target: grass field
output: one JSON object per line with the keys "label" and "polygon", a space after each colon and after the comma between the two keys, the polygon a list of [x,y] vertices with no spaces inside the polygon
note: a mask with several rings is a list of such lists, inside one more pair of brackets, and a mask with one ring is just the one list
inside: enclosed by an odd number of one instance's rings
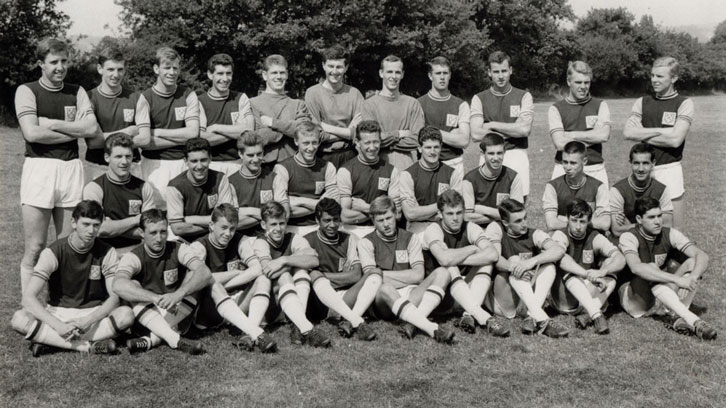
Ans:
{"label": "grass field", "polygon": [[[498,340],[480,332],[474,335],[457,332],[458,343],[452,347],[439,345],[422,335],[411,341],[401,339],[392,324],[373,322],[380,338],[370,344],[338,337],[333,326],[323,323],[322,328],[334,338],[334,348],[325,350],[290,345],[286,326],[273,333],[281,352],[271,355],[239,352],[231,346],[232,336],[225,330],[202,339],[209,353],[195,358],[163,347],[141,355],[92,356],[75,353],[59,353],[33,358],[27,348],[27,342],[9,327],[10,317],[20,302],[18,265],[22,254],[22,229],[19,204],[19,188],[23,149],[21,135],[17,129],[0,128],[0,221],[0,258],[2,274],[0,289],[0,381],[0,407],[197,406],[477,406],[648,407],[653,406],[726,407],[726,260],[721,250],[726,247],[723,216],[726,212],[726,147],[723,141],[726,124],[726,96],[694,97],[697,113],[687,144],[684,165],[689,219],[682,230],[711,256],[711,263],[695,300],[709,309],[703,317],[722,332],[717,341],[707,342],[673,333],[653,319],[634,320],[621,313],[610,317],[611,335],[599,337],[591,331],[574,331],[570,338],[554,340],[542,336],[526,337],[519,333],[521,320],[511,321],[512,337]],[[534,226],[544,226],[540,199],[552,171],[554,150],[548,135],[546,115],[549,103],[535,104],[535,124],[530,140],[530,158],[533,167],[529,222]],[[623,141],[622,129],[633,99],[609,101],[614,127],[604,151],[611,184],[627,175],[628,142]],[[474,166],[478,151],[472,146],[466,153],[468,169]],[[557,318],[573,327],[572,316]]]}

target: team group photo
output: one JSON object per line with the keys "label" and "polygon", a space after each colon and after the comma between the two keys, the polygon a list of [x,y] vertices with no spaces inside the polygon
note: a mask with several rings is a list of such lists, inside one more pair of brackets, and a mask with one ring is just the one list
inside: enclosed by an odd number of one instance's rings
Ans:
{"label": "team group photo", "polygon": [[[562,81],[546,95],[528,90],[526,61],[512,44],[492,42],[475,65],[488,85],[472,90],[463,86],[467,68],[455,53],[423,51],[416,60],[390,49],[364,65],[373,87],[359,87],[349,73],[359,56],[349,41],[322,41],[306,52],[316,83],[296,78],[297,58],[273,47],[253,61],[222,45],[206,49],[190,81],[188,50],[170,42],[145,40],[146,57],[125,42],[107,37],[82,56],[64,37],[48,35],[34,42],[28,65],[33,76],[12,88],[12,121],[3,129],[3,216],[5,272],[2,346],[5,370],[0,397],[10,406],[236,405],[542,406],[720,406],[726,397],[719,383],[726,371],[721,332],[725,325],[723,226],[725,166],[722,136],[726,98],[691,92],[692,62],[673,47],[640,62],[639,92],[623,99],[597,86],[605,61],[586,53],[550,67]],[[241,89],[234,80],[253,67],[256,82]],[[417,90],[404,86],[408,80],[425,86]]]}

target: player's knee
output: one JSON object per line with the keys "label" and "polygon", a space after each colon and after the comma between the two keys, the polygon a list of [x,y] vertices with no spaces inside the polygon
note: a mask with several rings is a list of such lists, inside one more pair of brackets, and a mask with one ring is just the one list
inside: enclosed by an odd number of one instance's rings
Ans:
{"label": "player's knee", "polygon": [[518,255],[514,255],[507,260],[510,262],[520,262],[521,260],[520,256]]}
{"label": "player's knee", "polygon": [[387,305],[392,305],[399,296],[398,292],[392,285],[388,284],[382,284],[378,291],[377,297],[383,300]]}
{"label": "player's knee", "polygon": [[270,279],[263,275],[261,275],[255,279],[253,286],[254,286],[256,292],[265,292],[269,293],[271,289],[271,283]]}
{"label": "player's knee", "polygon": [[540,265],[540,269],[539,274],[541,276],[550,277],[554,278],[556,274],[556,268],[554,264],[551,263]]}
{"label": "player's knee", "polygon": [[433,277],[433,283],[439,286],[443,287],[449,283],[452,279],[452,278],[448,269],[443,267],[440,267],[433,270],[431,274]]}
{"label": "player's knee", "polygon": [[35,320],[31,315],[24,310],[17,310],[13,315],[11,321],[11,327],[18,332],[22,334],[27,334],[31,325]]}
{"label": "player's knee", "polygon": [[135,318],[134,314],[131,308],[127,306],[121,306],[116,308],[112,314],[113,317],[119,330],[125,330],[131,326],[134,322]]}
{"label": "player's knee", "polygon": [[460,269],[456,266],[450,266],[445,268],[449,276],[450,280],[453,280],[461,276]]}
{"label": "player's knee", "polygon": [[366,284],[374,285],[375,286],[380,287],[382,284],[382,277],[380,274],[374,273],[371,273],[364,275],[363,279],[365,280]]}
{"label": "player's knee", "polygon": [[321,272],[316,270],[312,270],[309,274],[310,280],[313,282],[317,281],[319,279],[323,278],[324,276]]}

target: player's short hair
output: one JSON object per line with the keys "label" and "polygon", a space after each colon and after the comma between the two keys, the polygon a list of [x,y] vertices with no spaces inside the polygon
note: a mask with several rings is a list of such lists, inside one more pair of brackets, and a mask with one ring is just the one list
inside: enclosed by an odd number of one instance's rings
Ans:
{"label": "player's short hair", "polygon": [[524,204],[516,200],[510,198],[502,201],[497,207],[501,220],[505,221],[509,221],[511,214],[519,212],[526,210]]}
{"label": "player's short hair", "polygon": [[238,212],[236,208],[231,204],[227,203],[223,203],[216,206],[213,210],[211,214],[211,221],[215,223],[221,218],[225,219],[230,223],[236,226],[238,224],[239,218]]}
{"label": "player's short hair", "polygon": [[419,131],[418,140],[419,145],[423,145],[424,142],[430,140],[437,140],[440,144],[443,143],[443,139],[441,131],[437,128],[433,126],[425,126]]}
{"label": "player's short hair", "polygon": [[479,147],[482,153],[486,153],[487,147],[491,146],[495,146],[504,145],[506,151],[506,146],[504,138],[500,134],[494,133],[487,133],[484,137],[480,143]]}
{"label": "player's short hair", "polygon": [[499,50],[491,53],[488,57],[488,67],[492,67],[490,65],[494,63],[501,64],[505,61],[509,62],[510,68],[512,65],[512,61],[510,56],[504,52]]}
{"label": "player's short hair", "polygon": [[652,68],[661,67],[668,67],[670,71],[671,76],[678,76],[680,72],[680,65],[677,59],[670,56],[664,56],[656,59],[653,63]]}
{"label": "player's short hair", "polygon": [[323,62],[330,60],[343,60],[346,65],[349,63],[350,56],[349,55],[345,48],[338,44],[332,46],[325,49],[320,53],[323,59]]}
{"label": "player's short hair", "polygon": [[121,147],[131,149],[133,152],[133,138],[125,133],[121,132],[116,132],[109,135],[104,144],[104,152],[110,156],[114,147]]}
{"label": "player's short hair", "polygon": [[56,38],[46,38],[38,43],[36,47],[36,59],[40,61],[44,61],[47,55],[51,53],[56,54],[64,54],[68,55],[68,46],[65,42],[60,40]]}
{"label": "player's short hair", "polygon": [[86,218],[97,220],[102,222],[104,218],[104,213],[102,205],[98,202],[94,200],[81,200],[75,207],[72,213],[72,219],[77,222],[81,217]]}
{"label": "player's short hair", "polygon": [[104,63],[109,60],[114,61],[125,61],[125,56],[123,52],[119,47],[115,46],[109,46],[100,50],[100,51],[96,57],[98,65],[103,66]]}
{"label": "player's short hair", "polygon": [[231,66],[234,70],[234,62],[231,56],[227,54],[223,53],[219,53],[214,55],[208,60],[207,65],[208,72],[212,73],[215,71],[215,67],[219,65],[224,66]]}
{"label": "player's short hair", "polygon": [[395,55],[390,55],[386,56],[381,62],[380,67],[381,71],[384,67],[384,63],[387,62],[393,63],[397,62],[401,62],[401,63],[403,67],[403,62],[401,58]]}
{"label": "player's short hair", "polygon": [[263,65],[264,71],[268,71],[272,65],[279,65],[287,68],[288,64],[286,60],[282,55],[277,54],[273,54],[266,57],[263,61]]}
{"label": "player's short hair", "polygon": [[385,214],[389,211],[396,213],[396,209],[394,201],[389,197],[387,195],[383,195],[376,198],[372,201],[369,207],[369,215],[372,220],[375,216],[379,216]]}
{"label": "player's short hair", "polygon": [[296,125],[295,130],[294,139],[298,140],[299,136],[304,135],[312,135],[317,136],[320,140],[320,127],[316,124],[308,120],[304,120]]}
{"label": "player's short hair", "polygon": [[450,68],[451,68],[451,66],[450,62],[446,57],[442,56],[437,56],[427,62],[428,69],[428,73],[431,73],[433,70],[433,66],[435,65],[444,66]]}
{"label": "player's short hair", "polygon": [[211,146],[208,140],[200,137],[195,137],[186,141],[184,148],[184,157],[188,158],[189,153],[197,151],[206,151],[211,157]]}
{"label": "player's short hair", "polygon": [[570,154],[578,153],[584,155],[585,155],[587,149],[585,144],[581,142],[577,141],[571,141],[566,144],[565,145],[563,149],[563,153]]}
{"label": "player's short hair", "polygon": [[247,147],[251,147],[259,145],[264,147],[264,141],[261,135],[255,131],[246,130],[245,129],[237,140],[237,148],[240,153],[244,153]]}
{"label": "player's short hair", "polygon": [[267,221],[273,218],[275,219],[286,218],[286,214],[285,209],[282,204],[276,201],[269,201],[269,202],[262,204],[260,208],[261,216],[262,221]]}
{"label": "player's short hair", "polygon": [[644,196],[639,198],[635,202],[634,207],[634,211],[636,216],[642,216],[650,210],[656,208],[660,208],[660,202],[656,199],[652,197],[648,196]]}
{"label": "player's short hair", "polygon": [[592,217],[593,211],[591,206],[584,200],[579,198],[575,198],[570,202],[567,205],[566,209],[568,217],[575,217],[579,218],[585,216],[589,221]]}
{"label": "player's short hair", "polygon": [[177,51],[170,47],[166,46],[162,46],[156,50],[155,56],[156,64],[161,65],[165,61],[177,61],[181,62],[181,56]]}
{"label": "player's short hair", "polygon": [[378,134],[380,140],[381,132],[381,128],[378,122],[373,120],[363,120],[356,126],[355,131],[355,140],[360,140],[361,133],[374,133]]}
{"label": "player's short hair", "polygon": [[167,222],[167,219],[163,211],[159,209],[150,209],[142,212],[139,221],[139,228],[143,231],[145,231],[145,226],[149,224],[157,223],[162,221]]}
{"label": "player's short hair", "polygon": [[577,60],[578,61],[572,61],[568,62],[567,75],[568,81],[575,72],[589,76],[591,80],[593,76],[593,72],[590,66],[586,62]]}
{"label": "player's short hair", "polygon": [[445,206],[452,208],[460,206],[464,207],[464,200],[461,194],[454,190],[451,189],[446,191],[442,194],[438,196],[437,201],[437,207],[439,211],[443,211]]}
{"label": "player's short hair", "polygon": [[650,161],[655,161],[655,150],[653,146],[644,142],[640,142],[633,145],[630,150],[629,155],[629,161],[632,162],[635,154],[650,154]]}
{"label": "player's short hair", "polygon": [[342,212],[342,208],[340,204],[336,201],[328,197],[324,197],[316,203],[315,212],[314,211],[316,219],[321,219],[324,212],[334,217],[340,217]]}

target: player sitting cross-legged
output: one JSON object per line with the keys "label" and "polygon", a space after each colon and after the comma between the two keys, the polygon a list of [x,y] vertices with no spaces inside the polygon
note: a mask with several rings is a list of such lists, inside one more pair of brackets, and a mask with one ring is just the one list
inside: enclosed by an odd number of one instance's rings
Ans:
{"label": "player sitting cross-legged", "polygon": [[[112,289],[118,259],[114,248],[96,239],[103,220],[103,210],[98,202],[86,200],[77,204],[72,213],[72,233],[68,237],[58,240],[42,251],[24,292],[22,300],[23,309],[14,314],[11,324],[13,328],[23,334],[30,340],[33,356],[37,357],[51,347],[100,354],[114,354],[117,347],[112,339],[133,324],[133,315],[128,307],[119,305],[119,299]],[[42,305],[38,298],[47,284],[50,298],[47,306]]]}
{"label": "player sitting cross-legged", "polygon": [[440,304],[451,278],[445,269],[437,269],[425,278],[423,257],[420,240],[417,236],[396,226],[396,208],[392,200],[386,196],[375,198],[370,207],[370,215],[376,229],[358,242],[358,251],[364,274],[377,274],[382,276],[383,282],[377,294],[372,311],[379,317],[389,320],[400,319],[406,322],[399,327],[404,336],[410,339],[414,337],[417,328],[434,338],[438,342],[449,344],[453,343],[454,333],[430,321],[427,316]]}
{"label": "player sitting cross-legged", "polygon": [[448,190],[438,197],[437,206],[441,220],[428,226],[423,235],[423,242],[426,269],[443,268],[451,275],[450,294],[465,311],[459,323],[459,327],[471,333],[475,332],[477,324],[486,327],[488,332],[499,337],[509,336],[509,329],[504,326],[481,307],[490,286],[492,267],[499,257],[495,249],[487,239],[482,228],[477,224],[464,221],[464,201],[462,196],[454,190]]}
{"label": "player sitting cross-legged", "polygon": [[603,235],[589,226],[592,210],[584,200],[574,199],[567,207],[568,226],[564,229],[556,231],[552,236],[553,240],[565,248],[566,252],[558,265],[557,275],[551,291],[551,305],[561,313],[577,313],[576,324],[583,329],[593,323],[597,334],[608,334],[610,329],[602,310],[607,306],[607,299],[616,287],[616,274],[625,267],[625,259],[615,246]]}
{"label": "player sitting cross-legged", "polygon": [[304,236],[318,254],[320,265],[310,272],[315,297],[333,313],[343,318],[338,325],[338,332],[345,337],[350,337],[355,333],[360,340],[370,341],[376,339],[376,334],[365,322],[362,316],[371,305],[382,282],[381,276],[377,274],[369,274],[363,275],[357,249],[358,238],[354,235],[340,231],[342,206],[332,199],[323,197],[316,206],[315,215],[319,228]]}

